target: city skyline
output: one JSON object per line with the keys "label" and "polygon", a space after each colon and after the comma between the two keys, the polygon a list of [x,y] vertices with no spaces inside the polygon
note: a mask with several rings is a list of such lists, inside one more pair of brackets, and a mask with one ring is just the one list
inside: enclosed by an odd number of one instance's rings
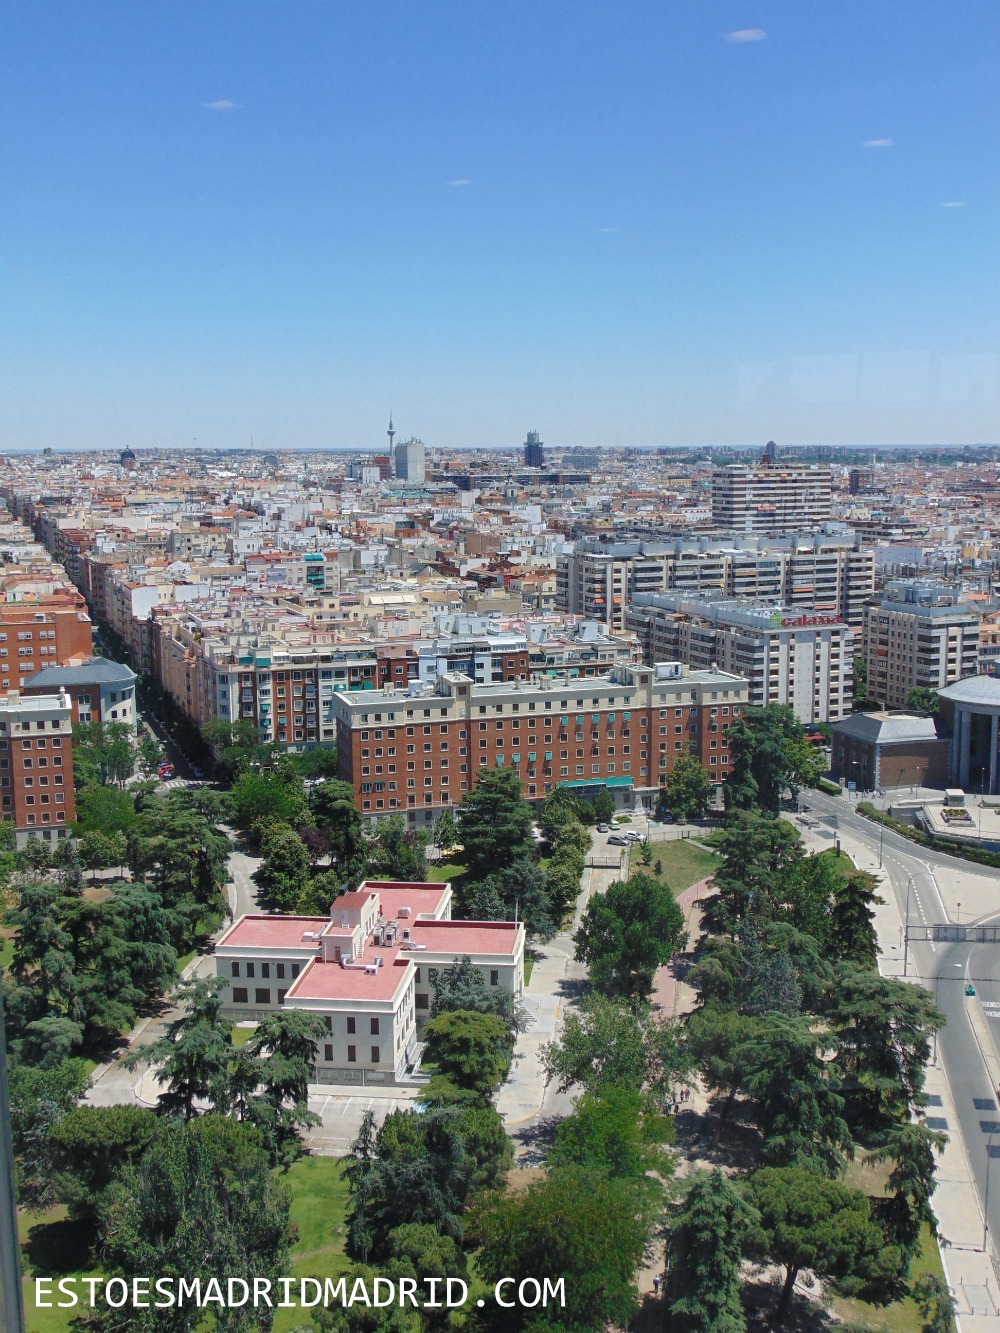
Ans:
{"label": "city skyline", "polygon": [[997,327],[997,98],[990,56],[1000,19],[984,4],[907,16],[847,3],[831,22],[782,0],[669,13],[651,4],[506,5],[501,14],[436,1],[417,10],[398,2],[364,9],[181,4],[135,16],[110,3],[10,15],[1,105],[8,132],[2,241],[10,263],[0,343],[7,365],[0,448],[203,447],[378,447],[385,426],[372,403],[403,404],[428,447],[517,447],[525,421],[546,422],[553,447],[754,445],[771,437],[794,444],[960,444],[995,439],[1000,332]]}

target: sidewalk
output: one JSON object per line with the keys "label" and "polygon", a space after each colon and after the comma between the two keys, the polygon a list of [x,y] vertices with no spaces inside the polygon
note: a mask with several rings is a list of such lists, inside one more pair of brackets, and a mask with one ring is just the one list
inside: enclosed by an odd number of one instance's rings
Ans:
{"label": "sidewalk", "polygon": [[[962,1133],[953,1131],[939,1160],[933,1205],[939,1221],[940,1251],[946,1277],[957,1301],[961,1333],[1000,1333],[1000,1282],[989,1255],[983,1252],[983,1215]],[[973,872],[954,871],[936,881],[944,906],[953,919],[958,901],[974,915],[982,915],[996,904],[995,882]],[[881,974],[902,979],[901,915],[893,891],[884,892],[885,903],[874,908],[876,933],[881,951],[879,963]],[[838,830],[841,846],[859,868],[887,878],[878,868],[878,854],[848,830]],[[941,1099],[941,1114],[954,1126],[958,1119],[941,1063],[927,1065],[926,1092]],[[829,848],[828,840],[817,838],[809,828],[800,830],[810,852]],[[970,1009],[974,1030],[985,1023],[977,1005]],[[995,1087],[1000,1071],[987,1061]],[[989,1051],[989,1043],[977,1032],[982,1050]],[[922,849],[914,844],[915,857]]]}

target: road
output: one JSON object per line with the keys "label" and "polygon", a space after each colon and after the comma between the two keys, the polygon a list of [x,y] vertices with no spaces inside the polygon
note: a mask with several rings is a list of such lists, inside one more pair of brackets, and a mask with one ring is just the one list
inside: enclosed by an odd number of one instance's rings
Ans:
{"label": "road", "polygon": [[[937,1004],[946,1019],[933,1056],[942,1062],[959,1124],[951,1124],[930,1105],[926,1111],[929,1125],[962,1136],[992,1237],[1000,1237],[1000,1178],[989,1184],[988,1162],[1000,1156],[1000,1114],[997,1084],[1000,1068],[996,1023],[1000,1018],[1000,946],[976,944],[933,944],[914,941],[910,943],[906,972],[936,994]],[[1000,920],[1000,909],[976,916],[968,910],[962,912],[956,884],[992,878],[991,872],[965,861],[919,846],[885,828],[881,832],[882,873],[895,894],[901,920],[913,926],[961,920],[962,925]],[[847,830],[877,856],[880,849],[880,828],[856,813],[846,800],[811,791],[803,798],[817,824],[809,831],[832,839],[838,830]],[[971,980],[978,994],[969,998],[964,991]],[[898,970],[903,968],[903,953],[900,946]]]}

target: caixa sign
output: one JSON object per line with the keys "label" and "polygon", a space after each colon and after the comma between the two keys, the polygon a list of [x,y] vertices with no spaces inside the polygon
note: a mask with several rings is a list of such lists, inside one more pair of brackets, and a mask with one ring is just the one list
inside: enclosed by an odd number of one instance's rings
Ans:
{"label": "caixa sign", "polygon": [[836,615],[818,614],[782,615],[778,612],[770,614],[770,627],[790,628],[834,625],[842,623],[840,617]]}

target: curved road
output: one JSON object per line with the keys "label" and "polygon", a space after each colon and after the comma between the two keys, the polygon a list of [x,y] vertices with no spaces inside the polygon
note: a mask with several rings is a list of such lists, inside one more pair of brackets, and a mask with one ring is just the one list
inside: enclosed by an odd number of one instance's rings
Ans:
{"label": "curved road", "polygon": [[[1000,1098],[996,1082],[1000,1074],[1000,1056],[993,1016],[1000,1020],[1000,945],[955,943],[935,944],[910,941],[908,974],[933,991],[947,1024],[941,1030],[933,1058],[942,1062],[957,1114],[958,1126],[948,1124],[948,1133],[961,1132],[992,1236],[1000,1238],[1000,1175],[991,1180],[987,1173],[988,1154],[994,1160],[1000,1156]],[[997,912],[976,918],[977,923],[1000,923],[1000,873],[915,844],[888,829],[882,829],[882,872],[895,893],[901,922],[905,920],[908,906],[910,927],[951,921],[938,883],[953,871],[997,879]],[[814,832],[846,830],[878,855],[881,827],[862,817],[845,800],[811,790],[802,795],[819,827]],[[973,1022],[969,1007],[980,1005],[987,1019]],[[966,997],[965,988],[970,980],[976,986],[976,998]],[[963,912],[961,924],[972,924],[973,917]],[[927,1107],[928,1119],[933,1123],[935,1107]]]}

